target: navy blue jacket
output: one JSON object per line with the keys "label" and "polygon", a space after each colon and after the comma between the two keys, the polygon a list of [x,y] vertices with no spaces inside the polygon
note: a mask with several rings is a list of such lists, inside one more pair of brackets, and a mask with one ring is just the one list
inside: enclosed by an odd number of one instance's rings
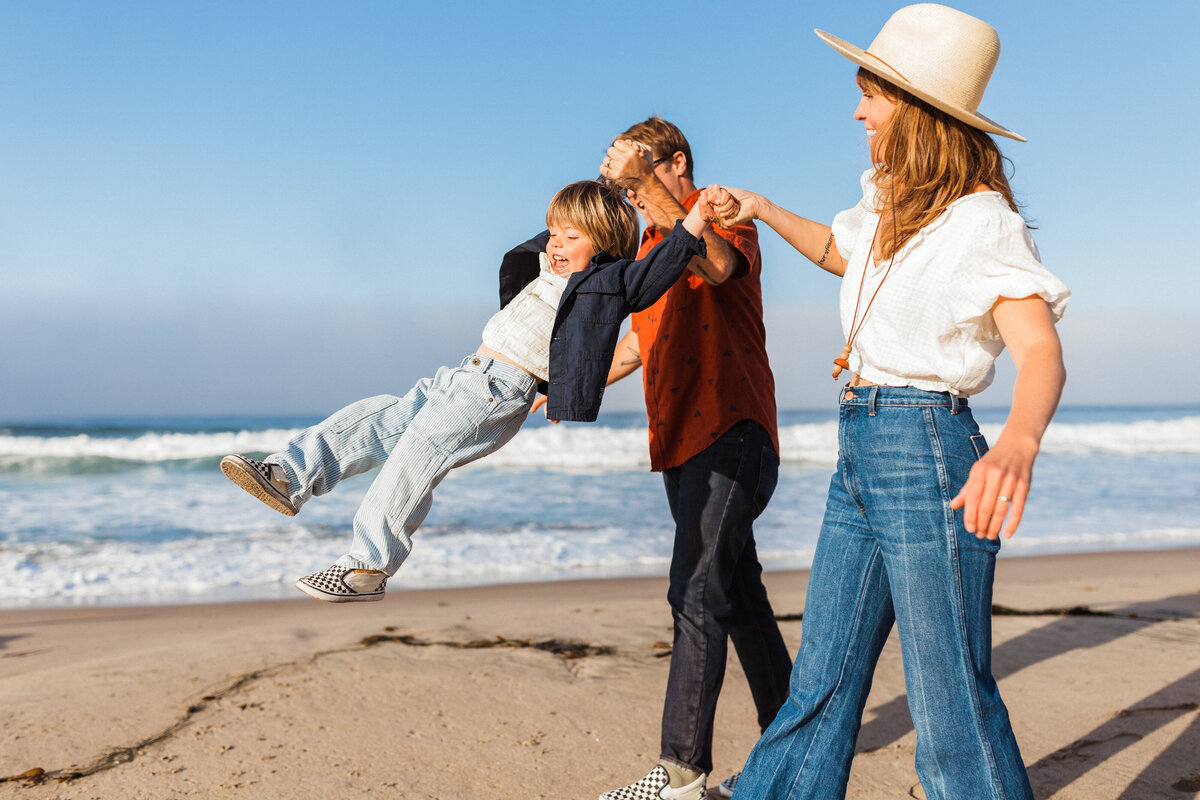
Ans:
{"label": "navy blue jacket", "polygon": [[[550,420],[591,421],[596,420],[623,320],[631,313],[650,307],[677,281],[693,256],[706,256],[705,242],[688,234],[679,220],[671,233],[641,260],[615,259],[605,252],[597,253],[587,268],[571,275],[560,299],[549,350],[549,382],[538,387],[549,397],[545,412]],[[503,259],[500,271],[500,291],[502,308],[538,274],[538,254],[545,249],[548,233],[544,233],[512,249]]]}

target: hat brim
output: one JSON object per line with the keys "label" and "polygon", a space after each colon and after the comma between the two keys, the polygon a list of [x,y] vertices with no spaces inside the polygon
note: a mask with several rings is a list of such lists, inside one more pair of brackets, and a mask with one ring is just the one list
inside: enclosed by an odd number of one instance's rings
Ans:
{"label": "hat brim", "polygon": [[951,104],[929,94],[914,86],[885,64],[862,49],[817,28],[814,32],[826,43],[845,57],[858,65],[960,121],[980,130],[1024,142],[1026,138],[1002,126],[985,116]]}

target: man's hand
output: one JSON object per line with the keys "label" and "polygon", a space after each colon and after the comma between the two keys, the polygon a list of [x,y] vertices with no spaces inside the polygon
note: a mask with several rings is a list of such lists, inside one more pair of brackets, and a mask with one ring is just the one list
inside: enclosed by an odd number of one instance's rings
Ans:
{"label": "man's hand", "polygon": [[616,140],[609,148],[601,167],[601,174],[624,188],[636,190],[641,186],[654,179],[653,153],[650,148],[643,144],[629,139]]}

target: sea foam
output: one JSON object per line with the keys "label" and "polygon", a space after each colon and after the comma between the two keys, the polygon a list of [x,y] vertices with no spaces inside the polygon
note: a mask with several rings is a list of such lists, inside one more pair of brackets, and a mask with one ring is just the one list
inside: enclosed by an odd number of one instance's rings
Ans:
{"label": "sea foam", "polygon": [[[265,454],[280,449],[306,419],[49,424],[0,428],[0,607],[100,603],[200,601],[294,596],[294,578],[325,567],[351,547],[353,516],[374,475],[356,476],[306,505],[299,517],[283,517],[230,484],[216,467],[221,456],[233,452]],[[397,588],[666,573],[674,527],[660,476],[650,473],[645,418],[630,413],[589,425],[551,425],[535,418],[499,452],[453,473],[436,488],[433,508],[414,540],[414,552],[391,585]],[[1200,545],[1200,499],[1195,482],[1200,444],[1200,414],[1197,409],[1065,409],[1046,433],[1030,500],[1018,536],[1005,543],[1002,555]],[[832,412],[782,412],[780,434],[783,462],[774,496],[755,524],[756,549],[765,568],[801,568],[811,563],[837,450],[837,425]],[[1001,429],[1002,410],[975,410],[984,434],[994,443]]]}
{"label": "sea foam", "polygon": [[[300,429],[271,429],[250,431],[190,433],[160,432],[127,437],[80,434],[57,436],[0,435],[0,469],[9,472],[89,472],[158,463],[200,461],[211,462],[228,453],[266,454],[282,448]],[[610,427],[602,425],[545,425],[523,429],[509,444],[486,459],[487,467],[532,467],[579,470],[642,469],[650,466],[646,433],[643,427]],[[1054,423],[1047,429],[1041,452],[1079,455],[1200,454],[1200,415],[1167,421],[1137,420],[1128,422]],[[830,422],[783,425],[779,431],[782,461],[786,463],[824,465],[836,463],[837,424]],[[1003,427],[997,423],[980,426],[986,437],[994,443]]]}

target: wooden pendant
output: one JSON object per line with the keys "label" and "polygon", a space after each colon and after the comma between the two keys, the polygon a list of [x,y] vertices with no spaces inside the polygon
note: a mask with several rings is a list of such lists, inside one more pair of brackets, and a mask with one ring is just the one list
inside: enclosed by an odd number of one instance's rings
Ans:
{"label": "wooden pendant", "polygon": [[851,351],[851,347],[848,343],[843,349],[840,356],[833,360],[834,366],[832,377],[836,380],[844,369],[849,369],[848,357]]}

